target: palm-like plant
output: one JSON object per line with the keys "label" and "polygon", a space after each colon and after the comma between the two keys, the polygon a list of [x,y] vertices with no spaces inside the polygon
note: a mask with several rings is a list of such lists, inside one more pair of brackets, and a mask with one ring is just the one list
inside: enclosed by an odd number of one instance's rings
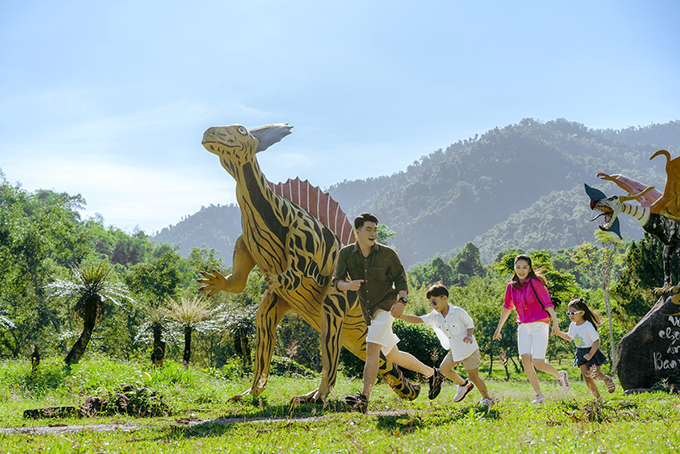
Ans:
{"label": "palm-like plant", "polygon": [[193,331],[206,332],[213,330],[215,325],[212,318],[223,309],[219,307],[211,309],[205,298],[194,296],[184,296],[177,301],[168,297],[168,303],[167,316],[179,324],[184,336],[184,346],[183,361],[187,367],[191,357],[191,344]]}
{"label": "palm-like plant", "polygon": [[170,342],[174,344],[177,340],[172,330],[168,329],[169,317],[169,312],[167,308],[155,306],[150,304],[146,309],[146,322],[141,325],[135,338],[135,342],[148,341],[150,336],[153,340],[153,351],[151,357],[152,362],[155,366],[162,367],[164,360],[166,343]]}
{"label": "palm-like plant", "polygon": [[125,284],[113,282],[113,269],[110,264],[103,262],[97,262],[72,269],[73,280],[57,280],[47,287],[52,296],[70,298],[77,298],[74,308],[74,313],[83,319],[83,331],[65,359],[66,364],[78,363],[84,353],[91,338],[94,328],[105,312],[106,304],[111,303],[120,307],[124,298],[130,299]]}

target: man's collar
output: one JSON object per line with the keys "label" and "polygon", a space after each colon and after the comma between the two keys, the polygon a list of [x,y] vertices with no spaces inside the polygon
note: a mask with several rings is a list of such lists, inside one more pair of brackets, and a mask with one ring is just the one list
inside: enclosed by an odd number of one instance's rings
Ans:
{"label": "man's collar", "polygon": [[[354,246],[353,252],[356,253],[362,253],[360,246],[359,247],[358,241],[355,241]],[[371,246],[371,249],[369,253],[369,254],[378,250],[379,247],[377,241]]]}

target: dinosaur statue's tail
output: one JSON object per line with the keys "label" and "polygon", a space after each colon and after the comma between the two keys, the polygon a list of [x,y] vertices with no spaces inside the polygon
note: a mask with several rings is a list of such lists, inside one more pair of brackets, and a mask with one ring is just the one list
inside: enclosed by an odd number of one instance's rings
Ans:
{"label": "dinosaur statue's tail", "polygon": [[405,377],[399,367],[395,364],[385,361],[381,361],[381,365],[379,371],[380,374],[385,381],[401,398],[409,400],[414,400],[418,397],[420,390],[420,385],[412,383]]}

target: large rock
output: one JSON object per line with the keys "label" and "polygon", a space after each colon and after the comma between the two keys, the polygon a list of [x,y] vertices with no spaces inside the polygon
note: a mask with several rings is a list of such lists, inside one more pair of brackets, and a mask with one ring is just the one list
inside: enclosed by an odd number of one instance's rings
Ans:
{"label": "large rock", "polygon": [[665,378],[671,383],[675,382],[680,372],[680,292],[672,295],[661,297],[652,309],[645,316],[621,341],[618,348],[618,354],[617,371],[619,380],[624,390],[642,388],[650,388],[656,383]]}

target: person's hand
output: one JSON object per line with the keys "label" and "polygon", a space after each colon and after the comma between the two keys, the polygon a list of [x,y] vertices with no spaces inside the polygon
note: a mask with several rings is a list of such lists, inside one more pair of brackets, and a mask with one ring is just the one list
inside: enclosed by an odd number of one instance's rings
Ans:
{"label": "person's hand", "polygon": [[495,340],[499,340],[499,342],[502,338],[501,332],[500,329],[497,329],[494,333],[492,338]]}
{"label": "person's hand", "polygon": [[397,302],[390,308],[390,312],[393,317],[396,318],[400,318],[402,314],[405,307],[404,303],[398,302]]}
{"label": "person's hand", "polygon": [[592,357],[593,355],[589,353],[588,353],[584,355],[584,359],[588,360],[589,361]]}
{"label": "person's hand", "polygon": [[356,279],[358,280],[353,280],[348,282],[348,290],[357,291],[360,289],[361,285],[364,281],[363,279]]}
{"label": "person's hand", "polygon": [[473,343],[473,339],[471,335],[467,335],[463,338],[463,342],[471,344]]}
{"label": "person's hand", "polygon": [[553,322],[552,329],[552,335],[558,335],[561,331],[558,322]]}

